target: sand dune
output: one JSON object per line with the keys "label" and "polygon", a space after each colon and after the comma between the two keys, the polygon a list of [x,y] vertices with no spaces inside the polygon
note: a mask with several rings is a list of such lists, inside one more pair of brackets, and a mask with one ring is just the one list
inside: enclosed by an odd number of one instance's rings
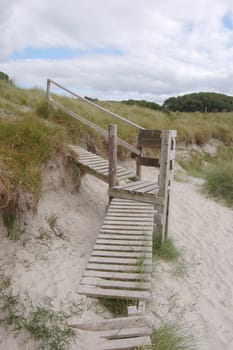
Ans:
{"label": "sand dune", "polygon": [[[175,182],[172,203],[171,230],[174,240],[183,253],[183,257],[178,267],[173,264],[159,261],[154,262],[152,298],[147,311],[154,317],[157,324],[163,319],[169,320],[180,319],[187,323],[198,342],[197,350],[233,350],[233,219],[232,210],[200,193],[200,185],[196,184]],[[87,175],[83,178],[79,193],[75,192],[68,178],[65,184],[63,171],[59,168],[51,170],[46,183],[44,196],[40,201],[37,214],[33,218],[29,216],[25,219],[28,235],[24,243],[19,241],[14,243],[8,241],[2,224],[0,224],[1,231],[0,240],[0,260],[2,269],[12,275],[13,288],[25,303],[31,300],[33,305],[51,304],[55,309],[76,313],[76,317],[101,319],[109,315],[97,301],[84,298],[77,294],[78,283],[84,269],[103,219],[108,199],[106,194],[107,186],[100,181]],[[37,349],[38,345],[30,339],[28,333],[17,336],[10,334],[0,327],[0,350],[14,350]],[[70,346],[72,350],[95,348],[93,339],[80,332],[75,343]],[[48,218],[55,213],[57,217],[55,233],[49,225]]]}

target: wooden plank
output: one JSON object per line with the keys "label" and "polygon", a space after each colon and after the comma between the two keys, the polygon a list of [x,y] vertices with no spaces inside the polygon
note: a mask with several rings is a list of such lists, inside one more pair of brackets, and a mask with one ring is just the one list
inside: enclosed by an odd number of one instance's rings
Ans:
{"label": "wooden plank", "polygon": [[124,339],[105,340],[103,343],[97,346],[96,350],[127,350],[131,349],[140,348],[140,347],[144,349],[149,346],[151,347],[151,341],[149,336],[141,336],[143,337],[128,338],[127,341]]}
{"label": "wooden plank", "polygon": [[131,281],[129,280],[138,281],[142,281],[146,282],[146,281],[150,282],[151,280],[151,275],[147,273],[138,273],[118,272],[102,271],[94,270],[85,270],[83,274],[84,277],[91,277],[106,278],[114,280],[124,280]]}
{"label": "wooden plank", "polygon": [[125,235],[127,234],[119,234],[121,233],[116,234],[109,232],[104,232],[98,235],[99,240],[100,239],[116,239],[116,240],[120,239],[129,240],[131,241],[132,239],[135,240],[146,241],[150,241],[152,237],[151,235],[143,235],[142,233],[137,235],[138,234]]}
{"label": "wooden plank", "polygon": [[141,244],[137,246],[129,246],[128,244],[126,245],[115,245],[117,244],[110,245],[102,244],[97,241],[95,246],[94,249],[99,250],[99,249],[107,251],[113,251],[132,252],[152,252],[152,245],[148,246],[143,245]]}
{"label": "wooden plank", "polygon": [[140,257],[139,255],[139,258],[123,258],[105,257],[101,257],[91,256],[89,259],[89,263],[101,263],[112,264],[131,265],[137,265],[140,261],[140,259],[142,256],[144,265],[150,265],[150,267],[152,263],[151,259],[146,259],[144,255],[142,253]]}
{"label": "wooden plank", "polygon": [[153,212],[146,214],[146,216],[136,215],[130,215],[130,213],[123,213],[123,215],[122,216],[109,213],[107,213],[104,220],[107,221],[118,221],[120,220],[125,222],[130,221],[141,222],[148,222],[152,221],[153,223]]}
{"label": "wooden plank", "polygon": [[[119,203],[123,204],[127,203],[128,204],[140,204],[138,205],[142,204],[138,201],[136,201],[128,199],[116,199],[118,198],[114,199],[112,203],[114,204],[115,203]],[[149,204],[145,206],[150,206]]]}
{"label": "wooden plank", "polygon": [[161,148],[161,130],[150,130],[146,129],[148,130],[139,130],[138,139],[138,148]]}
{"label": "wooden plank", "polygon": [[160,205],[163,205],[164,203],[164,198],[159,196],[157,197],[153,195],[148,193],[144,194],[145,193],[132,192],[128,192],[124,190],[119,190],[115,188],[111,188],[110,190],[109,188],[109,195],[112,197],[116,197],[124,199],[131,199],[136,201],[140,201],[142,202]]}
{"label": "wooden plank", "polygon": [[138,162],[140,166],[159,167],[160,167],[160,163],[158,158],[152,158],[140,156],[137,157],[137,162]]}
{"label": "wooden plank", "polygon": [[140,282],[120,280],[111,280],[99,278],[91,277],[83,277],[81,281],[82,286],[83,285],[91,285],[103,287],[108,287],[126,289],[146,290],[149,290],[151,287],[151,282],[144,282],[140,281]]}
{"label": "wooden plank", "polygon": [[100,231],[101,235],[103,233],[110,234],[125,235],[123,234],[129,235],[136,236],[141,234],[142,235],[145,237],[150,237],[150,239],[152,235],[152,231],[151,229],[147,230],[137,230],[139,231],[131,230],[124,230],[118,229],[114,227],[114,229],[101,229]]}
{"label": "wooden plank", "polygon": [[148,183],[148,179],[147,181],[143,180],[145,181],[135,181],[134,183],[130,183],[122,185],[116,186],[120,189],[126,189],[124,188],[130,189],[130,188],[135,186],[135,182],[136,184],[140,182],[141,183]]}
{"label": "wooden plank", "polygon": [[155,182],[152,184],[147,186],[147,187],[144,191],[144,189],[137,190],[137,192],[143,192],[156,191],[157,189],[157,192],[159,188],[157,183]]}
{"label": "wooden plank", "polygon": [[133,240],[114,240],[98,239],[97,237],[96,244],[117,245],[124,245],[129,246],[129,250],[132,246],[151,247],[152,246],[152,242],[144,240],[136,240],[138,241],[131,239]]}
{"label": "wooden plank", "polygon": [[113,298],[139,300],[149,300],[150,298],[150,292],[146,291],[126,290],[101,288],[100,287],[79,285],[78,292],[79,294],[83,294],[87,296],[94,297],[104,297]]}
{"label": "wooden plank", "polygon": [[[136,182],[132,185],[128,186],[123,189],[126,191],[137,191],[135,190],[143,188],[147,187],[153,183],[151,181],[147,182],[149,181],[138,181]],[[121,190],[122,190],[122,188],[118,188],[118,186],[114,187]]]}
{"label": "wooden plank", "polygon": [[116,225],[114,226],[118,227],[118,225],[133,226],[139,226],[139,227],[143,226],[147,226],[152,227],[150,226],[154,224],[153,223],[152,219],[148,220],[143,219],[139,220],[133,220],[132,218],[127,220],[115,220],[115,218],[111,219],[107,218],[105,218],[103,225]]}
{"label": "wooden plank", "polygon": [[131,252],[113,251],[95,250],[92,251],[92,256],[102,256],[115,257],[119,257],[123,258],[126,257],[137,258],[141,256],[143,253],[145,256],[145,258],[150,259],[152,259],[152,255],[151,253],[143,252]]}
{"label": "wooden plank", "polygon": [[110,319],[106,319],[97,321],[79,321],[74,324],[69,324],[70,327],[89,331],[98,331],[120,329],[128,328],[141,327],[151,327],[153,323],[153,321],[151,318],[143,316],[133,316],[131,317],[122,317]]}
{"label": "wooden plank", "polygon": [[142,336],[146,336],[151,334],[152,333],[152,329],[148,327],[144,327],[126,328],[110,330],[106,331],[102,331],[98,332],[98,334],[101,338],[112,339],[119,339],[135,337]]}
{"label": "wooden plank", "polygon": [[99,166],[108,166],[108,162],[103,160],[96,160],[90,159],[89,161],[81,159],[80,158],[80,162],[85,165],[94,167],[94,166],[98,167]]}
{"label": "wooden plank", "polygon": [[146,209],[130,209],[124,208],[124,210],[122,210],[122,207],[118,207],[108,209],[107,214],[112,214],[116,215],[113,213],[123,213],[121,214],[127,216],[127,214],[132,214],[134,216],[138,215],[137,216],[145,214],[145,215],[150,214],[150,215],[154,213],[154,209],[152,207],[150,210]]}
{"label": "wooden plank", "polygon": [[105,232],[98,235],[98,239],[104,239],[117,240],[121,239],[120,240],[124,239],[125,240],[136,240],[147,241],[151,241],[152,238],[153,237],[148,235],[148,236],[140,234],[141,235],[125,235],[121,234],[107,233]]}
{"label": "wooden plank", "polygon": [[[130,265],[118,265],[108,264],[94,263],[88,262],[87,266],[86,264],[86,269],[89,270],[105,271],[118,272],[132,272],[139,273],[140,271],[140,266]],[[151,265],[147,265],[143,267],[143,272],[148,272],[148,273],[152,272],[152,268]]]}
{"label": "wooden plank", "polygon": [[[136,225],[136,222],[134,226],[132,222],[132,225],[128,224],[129,225],[118,225],[117,224],[117,229],[128,230],[126,229],[132,230],[136,230],[134,231],[138,230],[140,231],[143,230],[149,230],[148,225],[144,224],[146,225]],[[103,231],[105,229],[112,229],[116,228],[116,226],[110,224],[106,224],[104,223],[102,227]],[[151,226],[150,224],[149,226]]]}

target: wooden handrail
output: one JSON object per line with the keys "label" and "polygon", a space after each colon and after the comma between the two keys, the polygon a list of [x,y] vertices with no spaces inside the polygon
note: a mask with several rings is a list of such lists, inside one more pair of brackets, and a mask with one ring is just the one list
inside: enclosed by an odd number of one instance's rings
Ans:
{"label": "wooden handrail", "polygon": [[[120,120],[138,129],[140,129],[144,130],[144,128],[108,110],[83,97],[82,97],[54,81],[50,79],[47,79],[47,89],[46,93],[47,103],[53,106],[54,106],[67,114],[72,117],[78,120],[84,124],[92,128],[97,131],[101,134],[106,138],[108,138],[108,131],[100,127],[94,123],[88,120],[77,113],[70,110],[59,103],[54,101],[51,95],[50,88],[51,90],[51,84],[53,84],[67,92],[72,95],[86,102]],[[134,153],[134,154],[138,155],[140,154],[140,150],[132,145],[123,140],[118,137],[117,140],[117,144],[122,146]]]}
{"label": "wooden handrail", "polygon": [[66,88],[54,81],[50,79],[47,79],[47,99],[50,99],[50,85],[51,83],[62,89],[67,92],[76,97],[82,100],[98,109],[103,111],[112,116],[134,127],[138,129],[144,129],[143,127],[135,123],[130,121],[123,117],[93,102],[77,94]]}
{"label": "wooden handrail", "polygon": [[[73,112],[68,109],[57,102],[54,101],[50,98],[48,101],[49,104],[56,107],[67,114],[83,123],[84,124],[92,128],[97,131],[101,134],[106,138],[108,139],[108,131],[100,127],[94,123],[84,118],[75,112]],[[118,136],[117,140],[117,144],[122,146],[134,153],[138,155],[140,154],[140,150],[135,147],[134,146],[129,144],[125,141],[121,139]]]}

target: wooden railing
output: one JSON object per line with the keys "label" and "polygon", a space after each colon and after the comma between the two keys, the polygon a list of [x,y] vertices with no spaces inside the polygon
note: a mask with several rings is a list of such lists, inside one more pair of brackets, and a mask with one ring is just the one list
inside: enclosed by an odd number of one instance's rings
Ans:
{"label": "wooden railing", "polygon": [[[139,130],[143,130],[144,128],[135,123],[130,121],[123,117],[85,98],[75,93],[59,84],[51,79],[47,79],[47,103],[58,109],[62,111],[68,115],[76,119],[86,125],[95,130],[108,139],[108,131],[104,129],[73,111],[72,111],[61,104],[55,101],[54,100],[51,95],[51,84],[52,84],[65,91],[69,94],[80,99],[90,105],[94,106],[95,108],[100,110],[117,119],[122,121],[127,124],[132,126]],[[134,146],[130,144],[118,137],[117,138],[117,144],[122,146],[129,150],[135,154],[140,155],[140,150]]]}

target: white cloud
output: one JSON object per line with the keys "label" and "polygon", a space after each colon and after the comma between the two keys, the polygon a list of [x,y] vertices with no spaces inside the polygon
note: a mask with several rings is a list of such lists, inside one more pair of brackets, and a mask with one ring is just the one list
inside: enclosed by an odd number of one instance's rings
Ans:
{"label": "white cloud", "polygon": [[[12,77],[18,84],[30,86],[45,86],[47,76],[69,87],[75,88],[82,94],[89,94],[101,98],[146,98],[160,102],[169,96],[194,91],[216,91],[233,94],[231,79],[233,75],[233,31],[223,26],[223,15],[232,14],[232,0],[175,0],[171,1],[165,0],[69,0],[65,1],[57,0],[34,2],[28,0],[8,1],[0,17],[2,30],[0,34],[0,58],[2,62],[0,68]],[[13,60],[9,58],[14,51],[22,51],[28,47],[39,48],[63,47],[69,49],[91,50],[89,54],[78,56],[69,60]],[[97,48],[115,48],[123,51],[123,56],[109,53],[95,54]]]}

